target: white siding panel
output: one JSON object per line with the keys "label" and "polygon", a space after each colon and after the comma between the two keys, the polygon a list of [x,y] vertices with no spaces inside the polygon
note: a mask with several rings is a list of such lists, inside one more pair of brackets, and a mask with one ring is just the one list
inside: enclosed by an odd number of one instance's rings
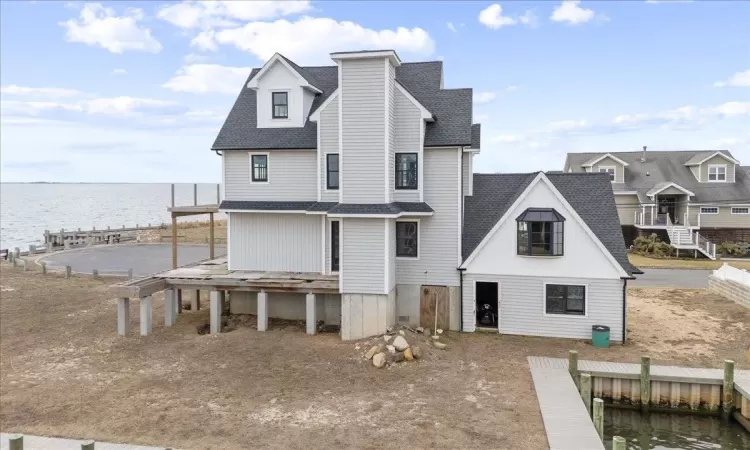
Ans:
{"label": "white siding panel", "polygon": [[385,249],[383,244],[385,237],[384,219],[368,219],[346,218],[343,225],[341,268],[344,274],[343,281],[343,293],[384,293],[385,279]]}
{"label": "white siding panel", "polygon": [[231,219],[229,223],[232,239],[228,242],[231,248],[229,254],[231,259],[230,264],[232,270],[252,270],[306,272],[319,272],[321,263],[321,221],[318,215],[286,214],[229,213]]}
{"label": "white siding panel", "polygon": [[633,225],[635,220],[635,211],[641,212],[638,199],[636,195],[615,195],[614,197],[617,208],[619,219],[621,225]]}
{"label": "white siding panel", "polygon": [[388,152],[388,160],[386,176],[388,181],[386,186],[388,194],[388,202],[394,201],[395,167],[395,158],[394,151],[396,143],[396,132],[395,128],[396,124],[396,117],[395,113],[396,109],[395,102],[395,98],[397,90],[395,86],[395,67],[388,61],[388,100],[389,98],[388,107],[389,135]]}
{"label": "white siding panel", "polygon": [[333,99],[321,112],[318,127],[320,135],[320,141],[321,149],[320,153],[321,177],[320,181],[321,185],[321,201],[328,202],[339,202],[339,190],[327,190],[327,161],[326,153],[338,153],[339,149],[339,138],[338,129],[339,125],[338,120],[339,103],[337,99]]}
{"label": "white siding panel", "polygon": [[265,201],[317,201],[317,193],[316,182],[317,172],[315,166],[316,152],[311,150],[296,150],[292,151],[280,150],[265,151],[261,150],[251,153],[268,153],[268,183],[250,183],[250,176],[251,168],[250,157],[251,151],[224,151],[225,200]]}
{"label": "white siding panel", "polygon": [[[394,152],[402,152],[419,153],[421,142],[421,112],[400,90],[396,90],[394,99],[395,107],[395,129]],[[419,190],[395,190],[395,178],[391,184],[394,191],[394,201],[415,202],[419,201]],[[417,163],[421,165],[425,163],[420,160]],[[392,171],[395,174],[395,165]]]}
{"label": "white siding panel", "polygon": [[462,182],[463,196],[469,196],[473,194],[470,191],[470,179],[472,176],[472,159],[474,154],[470,152],[464,152],[462,158]]}

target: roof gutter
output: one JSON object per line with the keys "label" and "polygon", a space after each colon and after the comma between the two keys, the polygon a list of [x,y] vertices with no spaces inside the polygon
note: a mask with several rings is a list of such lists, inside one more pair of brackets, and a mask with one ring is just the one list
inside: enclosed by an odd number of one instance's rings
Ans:
{"label": "roof gutter", "polygon": [[215,152],[217,156],[223,156],[223,154],[219,152],[221,151],[219,150],[213,149],[211,150]]}

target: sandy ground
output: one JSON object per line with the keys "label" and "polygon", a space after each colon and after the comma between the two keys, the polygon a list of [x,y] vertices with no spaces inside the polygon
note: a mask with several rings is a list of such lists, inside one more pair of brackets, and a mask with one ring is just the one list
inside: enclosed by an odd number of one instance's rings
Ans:
{"label": "sandy ground", "polygon": [[446,335],[447,351],[424,347],[424,359],[378,371],[360,355],[368,348],[367,341],[343,342],[334,333],[307,337],[300,327],[273,327],[265,333],[242,327],[219,336],[197,335],[195,326],[206,322],[209,311],[185,312],[173,328],[164,328],[162,298],[154,298],[154,335],[144,338],[137,336],[137,300],[131,306],[133,333],[126,338],[115,334],[115,303],[104,294],[110,280],[25,273],[4,264],[0,276],[0,430],[186,448],[361,448],[406,447],[546,449],[546,440],[525,357],[531,355],[566,357],[568,349],[578,349],[582,358],[634,362],[646,351],[653,356],[653,364],[667,363],[719,367],[724,358],[734,358],[741,369],[749,366],[743,354],[748,342],[749,312],[735,304],[698,291],[632,289],[630,319],[631,344],[596,350],[586,342],[486,334],[457,334]]}

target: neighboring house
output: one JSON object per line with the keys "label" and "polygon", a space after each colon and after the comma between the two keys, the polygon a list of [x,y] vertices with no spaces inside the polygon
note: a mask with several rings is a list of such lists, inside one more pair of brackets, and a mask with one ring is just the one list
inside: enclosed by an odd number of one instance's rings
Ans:
{"label": "neighboring house", "polygon": [[[257,293],[231,291],[230,308],[237,313],[260,313],[287,319],[305,319],[311,304],[323,322],[340,325],[342,339],[356,339],[384,332],[389,324],[426,322],[437,314],[444,329],[473,331],[476,303],[487,299],[461,282],[486,279],[509,287],[494,298],[495,321],[500,303],[499,331],[551,336],[587,337],[592,323],[610,325],[618,334],[622,328],[623,282],[634,272],[624,259],[621,231],[616,220],[596,218],[569,196],[567,181],[586,191],[586,180],[608,183],[604,175],[521,175],[523,183],[499,176],[473,175],[473,156],[480,151],[480,126],[472,123],[472,89],[444,89],[442,62],[402,63],[393,50],[332,53],[335,66],[302,68],[278,53],[249,75],[212,148],[223,158],[223,199],[220,208],[228,217],[228,270],[322,274],[338,279],[339,293],[306,298],[304,293],[267,292],[267,311],[257,311]],[[488,263],[486,253],[495,250],[493,225],[501,218],[472,205],[476,182],[481,185],[482,194],[527,185],[530,190],[519,197],[526,208],[546,208],[568,223],[546,224],[530,209],[524,247],[532,256],[517,256],[512,244],[507,258]],[[535,305],[538,317],[529,311],[526,324],[506,328],[516,301],[521,309]],[[517,297],[513,285],[529,281],[528,297]],[[487,235],[488,245],[471,244],[475,254],[467,250],[467,240]],[[604,201],[614,205],[611,192],[603,190]],[[554,249],[554,255],[536,255]]]}
{"label": "neighboring house", "polygon": [[619,219],[629,245],[637,235],[660,232],[678,249],[696,250],[711,258],[715,258],[715,243],[726,241],[743,241],[750,238],[750,175],[739,166],[740,162],[733,157],[729,151],[646,151],[645,146],[642,151],[605,153],[568,153],[564,168],[564,172],[603,172],[610,175],[612,189],[615,195]]}

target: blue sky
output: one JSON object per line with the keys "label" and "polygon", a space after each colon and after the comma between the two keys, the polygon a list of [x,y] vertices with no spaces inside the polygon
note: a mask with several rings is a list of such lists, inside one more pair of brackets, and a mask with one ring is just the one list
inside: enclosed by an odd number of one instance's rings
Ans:
{"label": "blue sky", "polygon": [[404,61],[443,59],[446,87],[472,87],[475,93],[474,121],[483,123],[482,152],[475,163],[477,172],[510,172],[561,169],[567,151],[608,151],[692,149],[728,149],[747,166],[750,159],[750,1],[626,1],[601,2],[583,1],[429,2],[180,2],[0,2],[0,149],[2,181],[54,181],[217,182],[221,175],[219,160],[209,149],[247,74],[278,50],[301,65],[329,65],[331,51],[371,48],[395,48]]}

